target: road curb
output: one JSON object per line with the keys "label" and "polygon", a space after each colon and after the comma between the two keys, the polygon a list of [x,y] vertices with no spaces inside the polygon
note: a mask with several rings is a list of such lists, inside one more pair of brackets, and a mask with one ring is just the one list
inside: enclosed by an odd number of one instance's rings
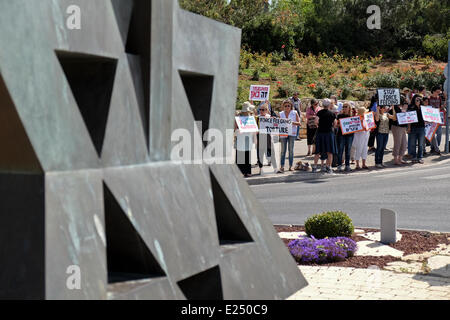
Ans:
{"label": "road curb", "polygon": [[[291,174],[287,175],[283,174],[279,174],[279,176],[271,177],[262,177],[252,178],[246,179],[249,186],[255,186],[269,184],[288,183],[292,183],[305,181],[318,180],[326,180],[332,178],[336,178],[344,176],[351,176],[353,173],[347,174],[339,174],[331,175],[324,173],[318,173],[314,174],[311,172],[306,172],[302,174]],[[381,173],[386,172],[391,172],[396,171],[400,172],[407,169],[411,169],[413,167],[404,167],[400,168],[392,167],[386,168],[388,169],[378,171],[374,169],[372,172],[358,173],[356,174],[373,174],[379,172]],[[435,163],[431,163],[423,165],[419,168],[426,168],[445,164],[450,163],[450,157],[449,159],[445,159]]]}

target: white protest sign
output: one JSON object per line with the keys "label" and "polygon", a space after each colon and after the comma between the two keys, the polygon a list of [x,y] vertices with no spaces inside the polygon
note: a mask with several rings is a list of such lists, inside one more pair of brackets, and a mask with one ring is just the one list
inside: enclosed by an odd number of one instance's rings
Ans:
{"label": "white protest sign", "polygon": [[270,91],[270,86],[264,85],[251,85],[250,90],[249,100],[252,101],[265,101],[269,99]]}
{"label": "white protest sign", "polygon": [[281,135],[285,136],[290,134],[288,133],[292,131],[292,120],[288,119],[274,118],[260,118],[259,120],[260,128],[259,133],[262,134],[266,134]]}
{"label": "white protest sign", "polygon": [[440,124],[431,122],[426,122],[425,125],[425,137],[429,142],[433,142],[432,141]]}
{"label": "white protest sign", "polygon": [[361,118],[359,116],[357,117],[353,117],[340,119],[340,124],[343,136],[344,135],[351,134],[357,132],[365,131],[362,124]]}
{"label": "white protest sign", "polygon": [[242,117],[236,117],[236,122],[241,133],[250,133],[259,132],[255,117],[254,116],[246,117],[240,116]]}
{"label": "white protest sign", "polygon": [[398,113],[397,114],[397,119],[399,124],[402,125],[410,124],[414,123],[418,123],[418,119],[417,112],[415,111],[410,111],[412,112]]}
{"label": "white protest sign", "polygon": [[434,123],[443,124],[443,122],[441,120],[440,110],[436,108],[431,107],[421,106],[421,110],[423,118],[425,122],[430,122]]}
{"label": "white protest sign", "polygon": [[383,89],[378,89],[378,104],[380,107],[383,106],[399,105],[401,104],[400,95],[400,90],[398,89],[393,89],[381,88]]}
{"label": "white protest sign", "polygon": [[369,112],[371,113],[366,113],[364,116],[364,126],[367,131],[371,130],[376,128],[375,117],[373,112]]}

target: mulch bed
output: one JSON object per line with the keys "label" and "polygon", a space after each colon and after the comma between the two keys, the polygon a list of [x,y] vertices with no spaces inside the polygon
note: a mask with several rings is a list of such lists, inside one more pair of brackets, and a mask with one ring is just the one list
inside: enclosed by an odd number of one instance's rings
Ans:
{"label": "mulch bed", "polygon": [[[448,240],[450,234],[433,234],[429,232],[419,231],[412,231],[398,230],[402,235],[402,239],[395,244],[390,244],[391,247],[404,252],[405,255],[415,254],[419,254],[431,251],[437,248],[439,244],[450,244],[450,240]],[[356,268],[363,268],[365,269],[371,266],[376,266],[381,268],[385,267],[388,263],[401,260],[402,259],[390,256],[377,257],[371,256],[355,256],[344,261],[325,264],[321,264],[320,266],[347,267]],[[302,226],[275,226],[276,232],[305,232],[305,228]],[[365,241],[369,240],[353,233],[351,239],[357,242],[360,241]],[[367,232],[378,232],[381,230],[365,228],[359,228]],[[293,240],[282,239],[286,246]],[[319,266],[318,264],[301,264],[299,265]]]}

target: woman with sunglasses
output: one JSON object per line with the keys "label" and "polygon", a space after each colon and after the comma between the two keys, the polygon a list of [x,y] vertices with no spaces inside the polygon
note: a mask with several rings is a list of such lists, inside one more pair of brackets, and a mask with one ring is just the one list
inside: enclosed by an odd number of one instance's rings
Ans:
{"label": "woman with sunglasses", "polygon": [[417,123],[410,124],[408,127],[408,152],[412,158],[412,163],[418,163],[423,164],[425,132],[425,122],[424,122],[421,110],[422,99],[420,95],[415,95],[412,100],[412,102],[408,109],[409,112],[416,111],[418,119]]}
{"label": "woman with sunglasses", "polygon": [[390,120],[397,121],[397,118],[395,108],[392,115],[388,113],[390,108],[386,106],[377,106],[377,111],[375,114],[375,120],[378,124],[378,132],[376,136],[376,140],[377,144],[375,156],[375,163],[377,168],[384,168],[386,167],[383,162],[384,158],[384,152],[386,148],[389,139],[390,125]]}
{"label": "woman with sunglasses", "polygon": [[300,117],[297,111],[293,110],[293,105],[291,101],[285,100],[283,103],[284,111],[280,112],[280,118],[284,119],[288,119],[292,120],[292,129],[288,137],[282,137],[280,138],[282,148],[281,153],[281,159],[280,163],[281,163],[280,173],[284,173],[285,169],[284,168],[286,157],[287,150],[289,147],[289,171],[293,171],[294,157],[294,146],[295,140],[297,136],[297,127],[301,126],[301,122]]}
{"label": "woman with sunglasses", "polygon": [[[272,145],[271,135],[269,134],[257,133],[257,162],[260,170],[259,174],[263,176],[263,169],[262,171],[263,166],[264,156],[266,156],[270,167],[271,163],[271,156],[272,152],[271,143]],[[258,108],[259,116],[257,116],[258,127],[259,126],[260,118],[271,118],[268,103],[264,103]]]}

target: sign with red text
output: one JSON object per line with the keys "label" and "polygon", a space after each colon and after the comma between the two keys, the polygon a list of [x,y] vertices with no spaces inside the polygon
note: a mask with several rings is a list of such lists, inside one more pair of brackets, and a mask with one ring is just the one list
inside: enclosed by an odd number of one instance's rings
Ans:
{"label": "sign with red text", "polygon": [[259,132],[259,129],[254,116],[252,116],[246,117],[242,116],[240,117],[236,117],[236,122],[239,129],[240,133],[254,133]]}
{"label": "sign with red text", "polygon": [[430,122],[439,124],[443,124],[443,122],[441,120],[440,110],[432,107],[421,106],[421,110],[424,122]]}
{"label": "sign with red text", "polygon": [[269,99],[270,90],[270,86],[264,85],[251,85],[250,89],[250,93],[249,100],[252,101],[265,101]]}
{"label": "sign with red text", "polygon": [[375,117],[373,112],[369,112],[371,113],[366,113],[364,116],[364,126],[367,132],[371,130],[376,129],[377,125],[376,127]]}
{"label": "sign with red text", "polygon": [[342,132],[343,135],[346,135],[358,132],[365,131],[360,117],[358,116],[356,117],[345,118],[338,120],[340,121],[340,125]]}
{"label": "sign with red text", "polygon": [[415,111],[410,111],[412,112],[398,113],[397,114],[397,118],[399,125],[403,125],[415,123],[418,123],[418,119],[417,112]]}
{"label": "sign with red text", "polygon": [[431,143],[435,135],[437,130],[440,125],[438,123],[428,122],[426,123],[425,124],[425,138]]}

